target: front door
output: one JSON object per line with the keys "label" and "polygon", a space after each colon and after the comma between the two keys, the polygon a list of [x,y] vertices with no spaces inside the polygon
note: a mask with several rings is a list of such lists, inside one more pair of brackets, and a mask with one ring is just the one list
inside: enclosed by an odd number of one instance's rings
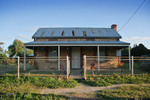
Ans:
{"label": "front door", "polygon": [[80,68],[80,47],[72,47],[72,68],[76,69]]}

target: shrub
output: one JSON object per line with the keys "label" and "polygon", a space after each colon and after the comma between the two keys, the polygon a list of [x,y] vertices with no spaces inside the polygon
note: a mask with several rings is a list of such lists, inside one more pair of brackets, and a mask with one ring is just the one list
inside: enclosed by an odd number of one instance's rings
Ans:
{"label": "shrub", "polygon": [[150,72],[150,62],[143,62],[142,64],[141,62],[140,68],[141,70],[148,71]]}

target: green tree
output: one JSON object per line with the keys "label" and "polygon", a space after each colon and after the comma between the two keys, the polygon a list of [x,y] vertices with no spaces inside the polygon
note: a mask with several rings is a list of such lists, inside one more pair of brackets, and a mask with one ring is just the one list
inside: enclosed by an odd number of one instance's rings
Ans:
{"label": "green tree", "polygon": [[[0,46],[0,51],[4,52],[3,51],[3,48],[1,47]],[[1,42],[0,41],[0,45],[3,45],[5,43]]]}
{"label": "green tree", "polygon": [[[24,53],[24,46],[23,42],[17,39],[15,39],[12,45],[9,46],[8,49],[10,53],[10,57],[14,56],[14,55],[18,56],[23,57]],[[33,50],[27,49],[26,50],[26,56],[27,56],[33,53]]]}
{"label": "green tree", "polygon": [[133,56],[137,56],[148,55],[149,51],[143,44],[138,44],[140,45],[135,45],[131,50],[131,55]]}

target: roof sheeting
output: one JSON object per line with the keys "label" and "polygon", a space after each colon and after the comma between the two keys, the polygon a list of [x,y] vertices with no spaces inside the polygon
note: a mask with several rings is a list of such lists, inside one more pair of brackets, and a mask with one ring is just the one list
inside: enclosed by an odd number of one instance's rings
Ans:
{"label": "roof sheeting", "polygon": [[99,38],[121,38],[121,37],[118,32],[117,32],[114,30],[110,28],[39,28],[37,32],[31,37],[34,38],[74,38],[72,37],[77,38],[75,37],[80,38],[91,38],[93,37],[96,38],[94,37]]}
{"label": "roof sheeting", "polygon": [[129,43],[128,43],[120,41],[34,41],[26,43],[25,42],[25,46],[53,46],[51,45],[56,46],[61,45],[68,46],[66,45],[73,46],[86,46],[93,45],[108,46],[128,46],[131,44]]}

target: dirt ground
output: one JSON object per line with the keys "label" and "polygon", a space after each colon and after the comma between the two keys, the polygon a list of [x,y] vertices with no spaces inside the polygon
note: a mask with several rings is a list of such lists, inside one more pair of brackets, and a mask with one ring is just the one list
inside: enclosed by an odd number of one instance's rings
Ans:
{"label": "dirt ground", "polygon": [[[116,89],[117,87],[124,86],[134,86],[138,84],[120,84],[108,86],[102,87],[95,87],[91,86],[81,83],[79,83],[78,86],[77,86],[74,88],[63,88],[53,89],[45,88],[47,89],[42,89],[40,93],[43,94],[51,94],[51,93],[55,94],[64,95],[68,97],[72,100],[80,100],[78,99],[86,100],[99,99],[101,98],[96,97],[96,93],[100,92],[99,91],[99,90],[103,90]],[[150,84],[141,84],[143,85],[150,86]]]}

